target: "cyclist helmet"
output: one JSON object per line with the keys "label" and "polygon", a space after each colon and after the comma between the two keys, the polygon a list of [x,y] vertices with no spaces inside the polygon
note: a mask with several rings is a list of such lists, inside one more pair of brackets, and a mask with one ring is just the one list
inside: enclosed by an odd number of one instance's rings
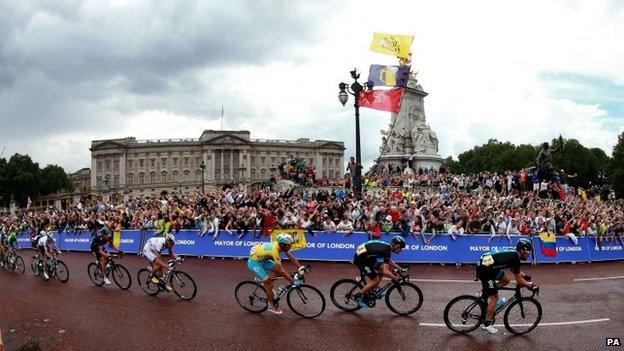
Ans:
{"label": "cyclist helmet", "polygon": [[169,241],[173,244],[175,244],[175,236],[172,234],[168,234],[165,236],[166,242],[167,240]]}
{"label": "cyclist helmet", "polygon": [[529,252],[532,251],[533,246],[531,241],[525,238],[522,238],[517,242],[516,247],[516,251],[525,251]]}
{"label": "cyclist helmet", "polygon": [[398,246],[402,249],[406,247],[406,243],[403,237],[397,235],[392,238],[391,243],[393,245]]}
{"label": "cyclist helmet", "polygon": [[291,235],[284,233],[277,235],[276,240],[278,243],[279,244],[283,244],[285,245],[292,244],[296,241],[294,239]]}

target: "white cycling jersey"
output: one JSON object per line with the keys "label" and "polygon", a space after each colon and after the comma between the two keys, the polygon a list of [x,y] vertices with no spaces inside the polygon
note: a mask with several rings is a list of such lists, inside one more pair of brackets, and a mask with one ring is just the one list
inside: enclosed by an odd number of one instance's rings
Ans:
{"label": "white cycling jersey", "polygon": [[144,246],[143,251],[144,256],[152,263],[157,256],[162,250],[164,246],[166,238],[162,237],[154,237],[147,240]]}
{"label": "white cycling jersey", "polygon": [[52,240],[49,240],[49,237],[46,235],[42,236],[44,237],[39,238],[38,243],[37,241],[37,246],[43,248],[49,246],[50,243],[52,243]]}

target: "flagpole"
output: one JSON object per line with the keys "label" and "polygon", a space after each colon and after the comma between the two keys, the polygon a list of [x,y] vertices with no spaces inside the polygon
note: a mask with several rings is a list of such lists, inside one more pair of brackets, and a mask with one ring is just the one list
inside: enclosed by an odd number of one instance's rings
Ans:
{"label": "flagpole", "polygon": [[222,105],[221,118],[221,131],[223,131],[223,118],[224,110]]}

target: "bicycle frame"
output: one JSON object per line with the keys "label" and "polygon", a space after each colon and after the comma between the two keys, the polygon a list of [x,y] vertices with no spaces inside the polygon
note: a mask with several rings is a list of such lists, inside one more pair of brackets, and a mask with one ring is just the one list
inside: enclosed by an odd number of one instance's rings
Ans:
{"label": "bicycle frame", "polygon": [[[390,281],[381,287],[378,285],[375,290],[376,294],[374,295],[375,299],[381,299],[386,291],[395,284],[393,281]],[[394,273],[399,275],[399,282],[404,281],[409,281],[409,273],[402,273],[397,270],[393,270],[393,274]],[[363,288],[366,284],[366,275],[361,273],[360,274],[360,278],[355,280],[361,285],[360,288]],[[369,294],[373,292],[372,290]]]}
{"label": "bicycle frame", "polygon": [[[294,284],[293,284],[289,282],[285,287],[281,292],[272,298],[277,302],[290,290],[294,287],[295,287]],[[294,279],[299,280],[303,283],[305,283],[305,276],[304,278],[305,273],[310,271],[310,267],[306,267],[306,269],[302,272],[297,272],[291,273],[291,275]],[[273,276],[268,279],[270,279],[274,281],[281,279],[285,279],[285,278],[278,276]],[[257,281],[257,286],[258,288],[263,287],[263,285],[261,281]]]}

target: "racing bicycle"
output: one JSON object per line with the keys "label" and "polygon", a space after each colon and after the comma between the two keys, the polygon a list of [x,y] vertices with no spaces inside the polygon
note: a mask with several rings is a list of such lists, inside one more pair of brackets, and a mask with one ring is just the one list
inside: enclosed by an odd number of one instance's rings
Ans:
{"label": "racing bicycle", "polygon": [[[385,303],[391,311],[399,315],[408,315],[417,311],[422,305],[423,299],[423,295],[420,289],[414,284],[409,281],[409,275],[408,266],[400,270],[394,269],[391,271],[400,277],[399,282],[395,283],[391,280],[382,287],[378,286],[373,288],[363,298],[364,303],[371,308],[376,306],[376,300],[380,300],[385,297]],[[353,312],[363,308],[359,305],[355,296],[366,284],[366,275],[361,273],[357,279],[342,279],[334,283],[330,290],[330,296],[332,301],[339,309],[349,312]]]}
{"label": "racing bicycle", "polygon": [[180,263],[184,262],[184,258],[179,256],[174,260],[168,260],[168,269],[158,283],[156,284],[151,281],[153,276],[151,267],[148,269],[144,268],[138,271],[137,280],[140,287],[147,295],[154,296],[158,295],[161,292],[167,291],[166,286],[167,285],[171,286],[172,290],[180,299],[187,300],[191,300],[196,296],[197,288],[193,279],[186,273],[175,269],[175,266]]}
{"label": "racing bicycle", "polygon": [[2,266],[7,270],[12,271],[15,273],[20,274],[24,273],[25,267],[24,261],[20,255],[17,252],[18,249],[15,249],[12,253],[4,252],[0,255],[0,261],[2,262]]}
{"label": "racing bicycle", "polygon": [[[44,261],[37,255],[33,256],[30,261],[32,270],[35,275],[41,277],[45,281],[56,277],[60,282],[65,283],[69,280],[69,271],[67,265],[62,261],[57,259],[58,254],[56,253],[52,255],[52,258],[48,259],[48,264],[44,266]],[[48,278],[45,277],[44,272],[44,268],[48,273]]]}
{"label": "racing bicycle", "polygon": [[[276,304],[285,296],[289,308],[298,315],[305,318],[313,318],[321,315],[324,311],[326,306],[326,302],[324,297],[320,290],[315,287],[305,283],[305,273],[311,271],[311,267],[308,265],[301,267],[297,272],[291,273],[291,277],[299,280],[303,283],[297,287],[291,283],[277,288],[274,294],[274,300]],[[239,305],[246,310],[253,313],[261,313],[268,309],[268,299],[266,295],[266,291],[261,281],[257,279],[254,281],[243,281],[238,284],[235,289],[235,296]],[[276,280],[284,278],[273,276],[268,279]]]}
{"label": "racing bicycle", "polygon": [[[521,290],[522,286],[517,285],[514,287],[502,287],[497,290],[502,290],[513,291],[514,293],[504,304],[495,310],[495,316],[504,311],[504,326],[510,332],[516,335],[521,335],[531,332],[539,323],[542,316],[542,306],[534,296],[539,295],[539,287],[532,291],[532,295],[523,296]],[[470,333],[479,327],[484,321],[488,303],[486,298],[481,294],[476,296],[472,295],[461,295],[451,300],[447,305],[444,311],[444,321],[448,328],[458,333],[463,334]],[[530,276],[526,275],[525,280],[530,281]]]}
{"label": "racing bicycle", "polygon": [[[112,274],[112,279],[119,288],[123,290],[126,290],[130,288],[132,281],[129,271],[123,266],[117,263],[116,264],[116,259],[123,259],[123,252],[111,254],[106,269],[110,270],[108,275]],[[102,286],[104,283],[104,273],[101,268],[99,263],[97,260],[88,264],[87,271],[88,275],[93,284],[97,286]]]}

